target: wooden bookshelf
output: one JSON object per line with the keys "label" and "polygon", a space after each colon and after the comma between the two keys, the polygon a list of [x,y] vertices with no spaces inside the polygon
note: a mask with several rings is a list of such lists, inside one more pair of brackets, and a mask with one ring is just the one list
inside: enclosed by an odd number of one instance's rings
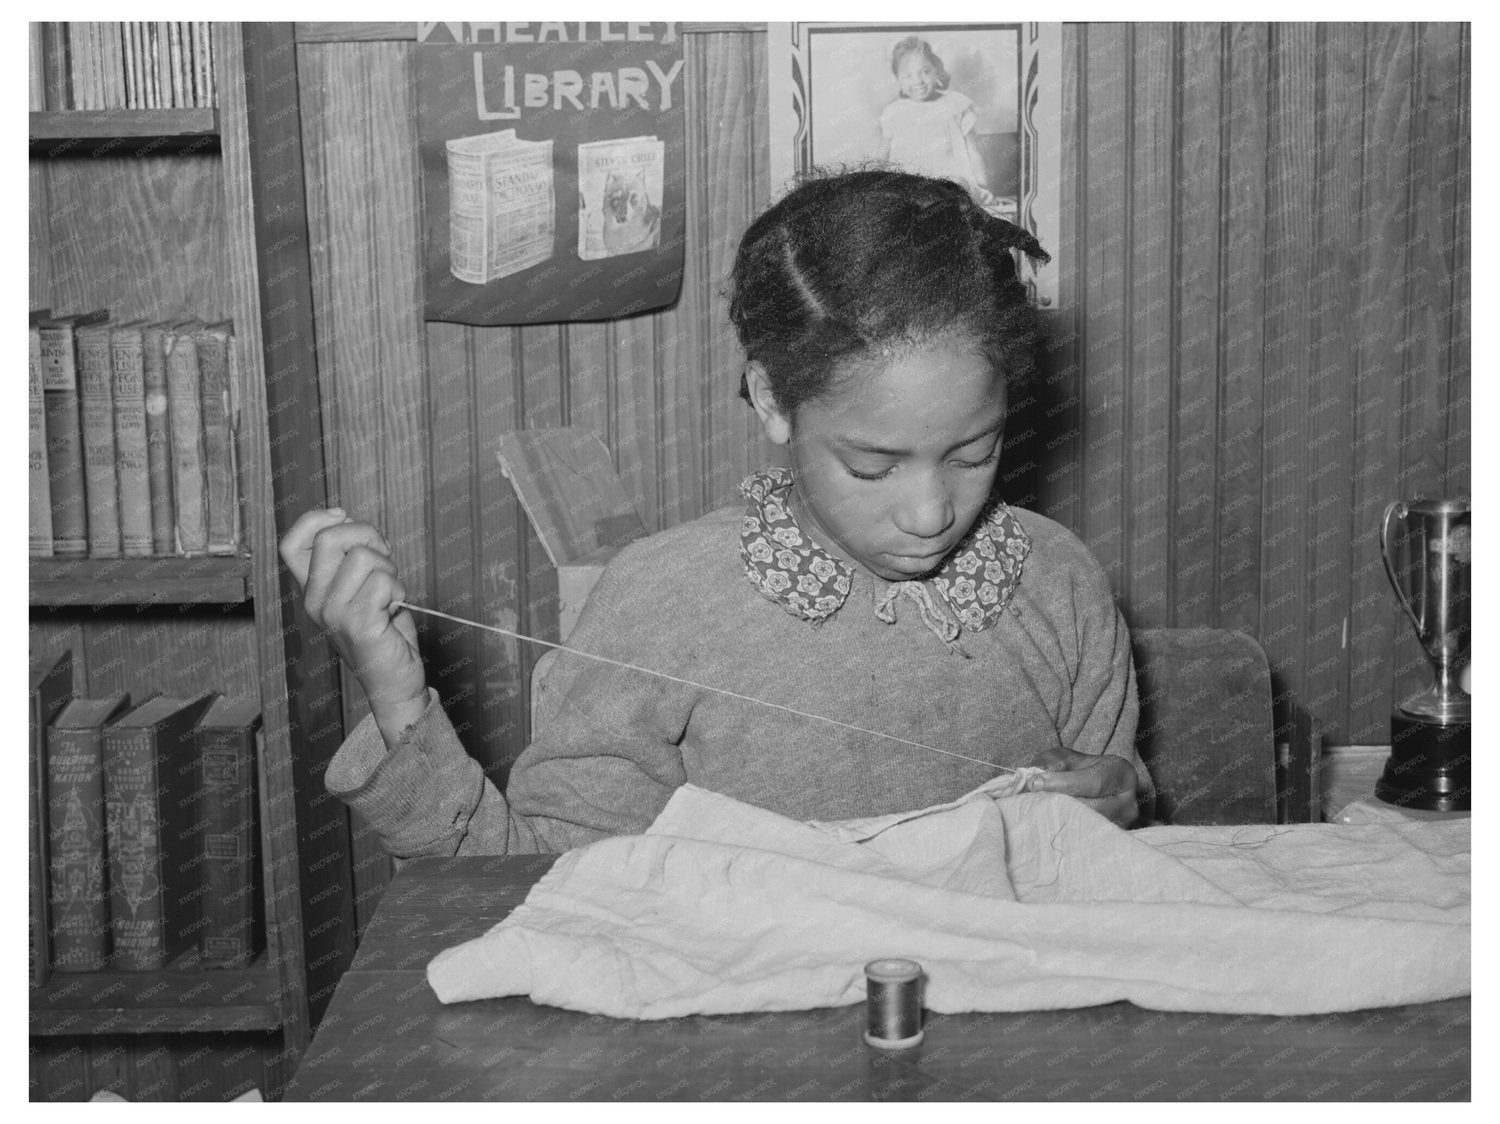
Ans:
{"label": "wooden bookshelf", "polygon": [[119,321],[183,316],[231,319],[239,391],[238,456],[244,552],[233,556],[29,560],[30,644],[33,655],[73,652],[77,694],[192,694],[209,687],[260,701],[257,777],[265,952],[243,969],[206,968],[188,958],[161,972],[54,973],[28,993],[32,1101],[84,1100],[105,1089],[131,1100],[226,1100],[253,1087],[277,1099],[309,1036],[298,834],[271,468],[276,431],[268,411],[261,296],[262,248],[252,199],[254,178],[263,174],[247,97],[246,68],[264,69],[238,22],[212,25],[218,108],[30,112],[31,305],[58,311],[107,308]]}
{"label": "wooden bookshelf", "polygon": [[147,155],[155,153],[217,153],[220,147],[219,114],[215,108],[160,108],[140,109],[33,111],[29,114],[29,155],[40,157],[130,155]]}
{"label": "wooden bookshelf", "polygon": [[236,605],[251,602],[251,559],[245,555],[224,557],[99,559],[31,559],[29,567],[29,593],[31,606],[63,606]]}
{"label": "wooden bookshelf", "polygon": [[30,991],[29,1034],[43,1036],[263,1030],[279,1029],[283,1024],[279,974],[261,957],[248,967],[236,969],[199,969],[175,966],[164,970],[140,972],[54,973],[45,984]]}

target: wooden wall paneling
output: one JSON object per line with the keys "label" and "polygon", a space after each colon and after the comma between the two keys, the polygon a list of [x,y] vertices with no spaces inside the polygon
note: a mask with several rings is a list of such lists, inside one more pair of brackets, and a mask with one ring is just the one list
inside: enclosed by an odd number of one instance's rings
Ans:
{"label": "wooden wall paneling", "polygon": [[1034,424],[1039,436],[1030,445],[1037,463],[1033,471],[1034,495],[1005,487],[1003,494],[1007,501],[1030,507],[1075,531],[1081,531],[1083,395],[1082,303],[1084,271],[1078,259],[1086,242],[1086,189],[1078,171],[1087,163],[1080,106],[1087,69],[1085,58],[1087,31],[1078,24],[1065,24],[1062,33],[1061,135],[1065,138],[1060,156],[1060,217],[1058,245],[1042,247],[1060,263],[1059,306],[1042,312],[1045,350],[1034,393],[1033,423],[1007,419],[1007,447],[1016,428],[1023,432]]}
{"label": "wooden wall paneling", "polygon": [[1219,360],[1222,343],[1220,296],[1222,207],[1221,151],[1224,110],[1221,81],[1224,64],[1222,25],[1196,23],[1181,25],[1175,32],[1174,52],[1179,61],[1173,103],[1177,140],[1174,172],[1176,239],[1171,265],[1174,309],[1171,350],[1176,359],[1172,416],[1173,437],[1169,451],[1172,499],[1168,553],[1167,616],[1172,627],[1211,627],[1215,625],[1217,437]]}
{"label": "wooden wall paneling", "polygon": [[738,395],[743,356],[728,317],[728,303],[724,296],[740,238],[752,219],[752,103],[760,92],[750,87],[750,34],[739,33],[702,36],[688,42],[690,52],[702,42],[703,84],[700,119],[693,124],[699,129],[704,154],[700,259],[704,266],[699,275],[699,309],[703,319],[703,432],[706,484],[705,511],[730,503],[750,468],[750,447],[746,445],[743,415],[748,406]]}
{"label": "wooden wall paneling", "polygon": [[607,322],[572,323],[561,329],[568,391],[567,408],[568,424],[585,428],[595,433],[607,447],[611,447],[614,411],[615,378],[612,323]]}
{"label": "wooden wall paneling", "polygon": [[103,160],[90,157],[62,157],[39,161],[46,191],[32,200],[32,210],[46,206],[47,292],[33,294],[33,303],[49,304],[58,313],[107,307],[117,319],[193,316],[214,319],[227,315],[229,299],[225,253],[222,165],[215,157],[190,152]]}
{"label": "wooden wall paneling", "polygon": [[1268,55],[1269,29],[1266,24],[1236,24],[1226,27],[1223,59],[1222,252],[1224,263],[1220,287],[1222,343],[1218,417],[1216,571],[1218,627],[1239,629],[1260,637],[1261,544],[1263,536],[1262,475],[1265,392],[1262,378],[1265,331],[1266,160]]}
{"label": "wooden wall paneling", "polygon": [[1318,26],[1314,62],[1317,97],[1314,179],[1314,244],[1309,303],[1313,334],[1308,399],[1309,475],[1304,499],[1306,548],[1304,562],[1307,605],[1303,628],[1306,675],[1302,704],[1321,721],[1325,737],[1334,742],[1345,740],[1348,722],[1350,570],[1354,554],[1350,514],[1352,501],[1351,449],[1357,353],[1350,325],[1357,289],[1356,256],[1364,163],[1362,150],[1364,35],[1359,24],[1331,24]]}
{"label": "wooden wall paneling", "polygon": [[[427,589],[428,453],[421,342],[418,178],[408,44],[370,43],[322,48],[318,146],[321,150],[320,221],[328,239],[320,343],[327,341],[319,377],[330,390],[339,438],[335,467],[338,499],[353,518],[373,523],[387,539],[403,580],[420,600]],[[355,817],[351,839],[357,923],[361,930],[392,871],[379,838]],[[369,710],[348,669],[344,670],[346,726],[352,728]]]}
{"label": "wooden wall paneling", "polygon": [[[431,608],[467,620],[479,619],[476,601],[483,565],[478,553],[480,524],[476,480],[480,467],[474,431],[478,404],[470,354],[472,328],[433,321],[426,325],[429,423],[431,455],[430,596]],[[476,689],[482,634],[472,627],[415,614],[425,663],[451,721],[471,745],[477,743],[482,702]]]}
{"label": "wooden wall paneling", "polygon": [[686,123],[685,196],[687,210],[683,276],[678,302],[654,315],[659,376],[658,467],[662,483],[661,517],[665,526],[673,526],[703,514],[708,502],[705,469],[710,455],[704,444],[707,347],[705,335],[705,252],[709,234],[707,179],[710,142],[706,134],[716,110],[708,84],[705,55],[709,46],[704,36],[684,40],[684,91]]}
{"label": "wooden wall paneling", "polygon": [[[470,328],[477,405],[474,447],[478,534],[476,564],[480,569],[475,619],[512,630],[526,631],[525,604],[528,593],[523,555],[527,520],[509,483],[503,478],[497,457],[498,435],[523,426],[522,369],[519,332],[514,329]],[[529,663],[523,642],[485,631],[478,638],[476,676],[483,719],[477,737],[467,743],[492,781],[503,788],[511,763],[526,743]]]}
{"label": "wooden wall paneling", "polygon": [[1131,28],[1127,25],[1110,26],[1090,25],[1085,30],[1085,102],[1080,143],[1079,177],[1086,187],[1080,194],[1086,213],[1081,258],[1086,349],[1082,374],[1084,479],[1080,488],[1084,506],[1078,531],[1104,570],[1118,599],[1126,594],[1124,522],[1131,498],[1127,479],[1125,391],[1129,368],[1126,291],[1131,282],[1128,273],[1131,114],[1130,81]]}
{"label": "wooden wall paneling", "polygon": [[[268,958],[276,968],[284,994],[282,1034],[271,1037],[280,1048],[278,1055],[263,1057],[265,1092],[275,1097],[288,1077],[286,1056],[298,1057],[308,1035],[298,844],[298,821],[294,786],[279,566],[253,569],[253,593],[262,627],[221,634],[228,679],[244,683],[250,669],[257,673],[263,720],[260,743],[259,792],[264,883],[267,893],[265,916]],[[241,433],[270,436],[276,430],[269,420],[260,291],[255,281],[260,275],[252,193],[243,34],[239,24],[215,24],[213,45],[220,84],[221,143],[226,190],[226,250],[230,266],[231,307],[236,328],[235,357],[240,383]],[[272,458],[265,440],[241,442],[241,480],[244,486],[245,538],[254,557],[265,558],[274,554],[277,530]],[[234,670],[243,661],[248,671]]]}
{"label": "wooden wall paneling", "polygon": [[[248,23],[243,26],[245,68],[244,142],[225,151],[225,160],[247,160],[253,150],[259,157],[239,174],[252,188],[235,221],[253,223],[259,293],[240,304],[259,311],[245,327],[245,346],[264,368],[265,411],[271,461],[263,480],[275,483],[275,502],[265,504],[256,533],[267,548],[305,511],[330,504],[313,325],[319,267],[312,257],[308,207],[320,197],[305,184],[320,184],[317,144],[309,146],[305,167],[302,135],[317,136],[302,111],[316,112],[317,96],[303,100],[290,24]],[[344,733],[337,655],[306,619],[295,583],[284,567],[277,567],[275,582],[267,581],[256,589],[263,613],[274,601],[283,617],[283,662],[268,650],[262,660],[263,698],[287,699],[290,776],[283,774],[270,798],[292,797],[296,804],[296,852],[302,864],[298,880],[308,1003],[312,1019],[319,1017],[354,949],[354,916],[347,811],[323,789],[323,774]]]}
{"label": "wooden wall paneling", "polygon": [[[1403,303],[1406,327],[1402,358],[1402,407],[1397,480],[1390,499],[1442,495],[1447,458],[1444,443],[1449,434],[1448,402],[1457,381],[1451,355],[1452,324],[1451,297],[1458,256],[1452,239],[1452,187],[1459,147],[1459,98],[1462,25],[1452,23],[1416,25],[1411,86],[1411,137],[1406,226]],[[1395,699],[1400,700],[1432,683],[1431,667],[1404,618],[1396,625],[1401,642],[1396,670]]]}
{"label": "wooden wall paneling", "polygon": [[[768,47],[766,34],[751,34],[746,39],[746,48],[749,58],[749,81],[753,95],[750,100],[750,123],[752,143],[748,150],[750,169],[746,179],[750,194],[750,221],[770,207],[774,188],[770,181],[770,139],[768,81]],[[773,451],[783,447],[772,446],[765,438],[759,417],[738,394],[741,367],[733,373],[731,381],[740,411],[741,422],[748,451],[748,467],[752,470],[773,463]],[[736,363],[743,363],[743,351],[737,351]],[[730,337],[738,349],[738,339],[730,328]],[[731,253],[728,266],[732,271],[733,257]],[[727,324],[727,302],[724,312]]]}
{"label": "wooden wall paneling", "polygon": [[1454,120],[1454,167],[1451,181],[1439,181],[1444,198],[1439,217],[1451,214],[1451,236],[1453,244],[1451,303],[1452,317],[1449,329],[1448,387],[1446,453],[1443,484],[1444,495],[1470,495],[1471,402],[1472,388],[1470,305],[1471,248],[1470,187],[1470,79],[1472,40],[1468,25],[1460,29],[1458,57],[1454,63],[1458,81],[1452,92],[1458,103]]}
{"label": "wooden wall paneling", "polygon": [[1355,405],[1352,534],[1354,552],[1350,638],[1352,656],[1349,736],[1357,742],[1388,743],[1397,644],[1404,659],[1422,658],[1407,621],[1401,616],[1379,556],[1379,525],[1386,504],[1400,497],[1397,477],[1402,429],[1402,342],[1405,338],[1404,247],[1409,236],[1407,219],[1412,129],[1413,34],[1409,25],[1377,24],[1366,28],[1366,111],[1364,119],[1365,201],[1361,214]]}
{"label": "wooden wall paneling", "polygon": [[1309,460],[1308,391],[1312,339],[1308,300],[1313,264],[1313,184],[1315,145],[1314,25],[1277,24],[1271,30],[1269,63],[1270,95],[1267,147],[1267,240],[1265,270],[1264,528],[1261,583],[1261,643],[1269,657],[1279,717],[1304,688],[1305,666],[1300,640],[1307,612],[1304,566],[1307,552],[1305,506]]}
{"label": "wooden wall paneling", "polygon": [[[549,428],[570,424],[572,382],[564,346],[564,328],[561,324],[509,329],[519,337],[519,355],[516,428]],[[552,642],[559,642],[556,572],[538,536],[522,511],[519,518],[520,632]],[[525,720],[524,736],[511,744],[507,756],[512,761],[530,738],[529,685],[535,664],[546,649],[524,641],[518,648],[518,669]],[[488,455],[494,457],[493,445]]]}
{"label": "wooden wall paneling", "polygon": [[1175,163],[1174,89],[1177,65],[1172,29],[1166,24],[1143,24],[1132,28],[1130,51],[1129,175],[1125,329],[1128,342],[1124,416],[1126,477],[1124,514],[1128,615],[1132,627],[1160,627],[1169,623],[1169,523],[1173,498],[1170,468],[1176,394],[1173,322]]}
{"label": "wooden wall paneling", "polygon": [[661,529],[662,484],[658,470],[660,451],[660,417],[657,405],[659,390],[655,344],[657,329],[655,316],[639,315],[615,321],[614,334],[616,392],[613,400],[616,441],[611,447],[626,494],[630,496],[648,532]]}

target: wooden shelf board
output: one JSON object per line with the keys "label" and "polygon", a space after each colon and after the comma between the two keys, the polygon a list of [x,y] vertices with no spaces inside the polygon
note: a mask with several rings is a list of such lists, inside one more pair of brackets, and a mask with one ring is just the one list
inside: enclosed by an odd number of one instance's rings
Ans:
{"label": "wooden shelf board", "polygon": [[218,110],[211,108],[177,108],[50,111],[34,111],[29,114],[30,153],[34,156],[102,156],[112,154],[148,155],[154,153],[215,152],[219,150]]}
{"label": "wooden shelf board", "polygon": [[251,559],[247,556],[185,557],[98,559],[30,559],[29,593],[32,606],[119,605],[242,604],[251,601]]}
{"label": "wooden shelf board", "polygon": [[30,990],[30,1035],[74,1035],[108,1033],[152,1033],[275,1029],[282,1025],[279,977],[262,956],[247,969],[178,969],[141,972],[53,973],[46,983]]}

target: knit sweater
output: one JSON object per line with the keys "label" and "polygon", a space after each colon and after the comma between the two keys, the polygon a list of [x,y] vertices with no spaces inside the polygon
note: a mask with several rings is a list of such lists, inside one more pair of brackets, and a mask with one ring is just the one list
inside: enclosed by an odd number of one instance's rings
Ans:
{"label": "knit sweater", "polygon": [[[732,506],[629,545],[606,568],[568,641],[570,647],[777,704],[774,708],[561,652],[548,673],[535,738],[515,763],[503,795],[466,753],[432,689],[426,710],[390,750],[368,716],[348,737],[327,768],[326,787],[363,816],[396,858],[563,851],[612,835],[641,833],[685,781],[802,821],[885,815],[951,801],[996,775],[995,766],[1020,767],[1051,746],[1131,760],[1144,795],[1152,783],[1134,748],[1138,703],[1127,632],[1100,568],[1077,537],[1042,515],[1011,508],[1032,542],[1019,584],[1002,618],[991,627],[962,633],[962,652],[944,646],[910,601],[898,598],[893,622],[875,615],[888,584],[861,570],[839,611],[816,624],[790,615],[748,583],[738,544],[745,509]],[[921,748],[804,716],[813,715],[933,747]]]}

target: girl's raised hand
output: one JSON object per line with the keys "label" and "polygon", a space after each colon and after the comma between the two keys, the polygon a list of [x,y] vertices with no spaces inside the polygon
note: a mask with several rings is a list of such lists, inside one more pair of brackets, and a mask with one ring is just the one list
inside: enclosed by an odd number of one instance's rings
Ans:
{"label": "girl's raised hand", "polygon": [[1138,819],[1137,776],[1134,768],[1128,760],[1113,754],[1087,754],[1054,746],[1029,763],[1044,768],[1047,772],[1031,779],[1026,791],[1051,791],[1072,795],[1122,827],[1128,827]]}
{"label": "girl's raised hand", "polygon": [[340,509],[315,509],[302,515],[279,543],[279,554],[303,590],[304,607],[315,624],[326,631],[333,646],[364,687],[380,730],[390,744],[426,709],[427,691],[414,620],[406,609],[392,610],[393,603],[404,599],[405,591],[390,555],[390,545],[372,524],[353,521]]}

